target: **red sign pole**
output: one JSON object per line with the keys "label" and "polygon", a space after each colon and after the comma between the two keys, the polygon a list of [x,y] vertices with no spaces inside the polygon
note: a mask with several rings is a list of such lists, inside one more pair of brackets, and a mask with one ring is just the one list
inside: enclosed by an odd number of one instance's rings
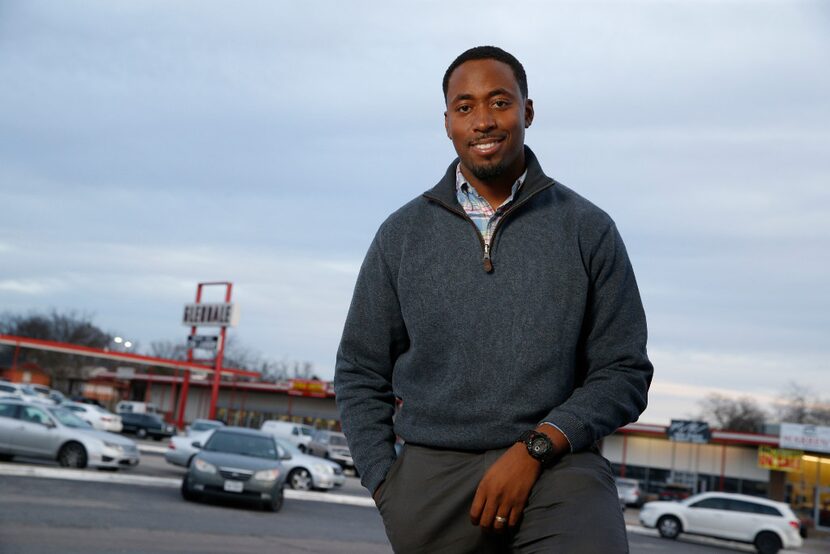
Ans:
{"label": "red sign pole", "polygon": [[[191,370],[185,370],[184,373],[183,382],[180,394],[180,398],[178,415],[176,423],[177,428],[182,429],[184,426],[184,417],[189,390]],[[201,302],[202,290],[203,285],[201,283],[197,285],[196,302],[197,303]],[[187,350],[187,358],[188,362],[193,362],[193,350],[189,347]],[[196,335],[196,326],[191,326],[191,336]]]}
{"label": "red sign pole", "polygon": [[[211,401],[210,405],[209,414],[209,419],[215,419],[216,407],[220,384],[222,365],[224,353],[227,327],[222,326],[220,334],[220,340],[216,357],[214,377],[212,385]],[[230,303],[232,294],[232,283],[227,282],[226,287],[225,303]]]}

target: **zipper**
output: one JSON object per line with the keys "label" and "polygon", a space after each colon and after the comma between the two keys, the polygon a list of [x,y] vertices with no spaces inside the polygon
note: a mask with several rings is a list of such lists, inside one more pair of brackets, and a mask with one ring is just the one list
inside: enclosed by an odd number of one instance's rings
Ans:
{"label": "zipper", "polygon": [[434,201],[451,212],[457,214],[470,223],[481,245],[484,255],[483,262],[485,271],[489,273],[493,269],[489,254],[490,246],[484,240],[476,225],[463,209],[457,209],[454,207],[447,204],[436,197],[428,196],[426,197]]}
{"label": "zipper", "polygon": [[462,217],[472,225],[476,235],[479,239],[483,253],[483,268],[486,273],[491,273],[494,269],[491,256],[492,254],[492,248],[497,232],[501,225],[508,215],[523,205],[536,195],[554,185],[555,181],[551,180],[551,182],[535,191],[519,202],[515,203],[507,209],[498,221],[495,226],[492,233],[490,243],[486,243],[483,238],[476,225],[463,209],[457,209],[453,206],[451,206],[434,196],[424,194],[427,198],[434,201],[448,210]]}

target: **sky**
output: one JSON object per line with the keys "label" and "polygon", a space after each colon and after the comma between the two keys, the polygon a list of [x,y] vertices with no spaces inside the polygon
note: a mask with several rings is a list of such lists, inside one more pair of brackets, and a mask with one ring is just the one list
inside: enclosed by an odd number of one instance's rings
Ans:
{"label": "sky", "polygon": [[[792,381],[830,397],[830,293],[830,4],[818,1],[485,2],[79,1],[0,1],[0,312],[74,311],[89,314],[98,326],[148,347],[156,340],[183,341],[182,306],[193,300],[198,281],[231,280],[241,322],[229,332],[242,345],[270,359],[311,362],[320,377],[332,378],[336,351],[360,263],[377,228],[392,211],[434,185],[456,155],[443,130],[441,79],[448,64],[467,47],[493,43],[515,54],[525,66],[536,115],[526,137],[546,172],[609,212],[619,227],[634,266],[649,323],[649,350],[656,372],[643,422],[659,423],[696,414],[705,394],[751,395],[768,407]],[[205,299],[220,300],[216,287]]]}

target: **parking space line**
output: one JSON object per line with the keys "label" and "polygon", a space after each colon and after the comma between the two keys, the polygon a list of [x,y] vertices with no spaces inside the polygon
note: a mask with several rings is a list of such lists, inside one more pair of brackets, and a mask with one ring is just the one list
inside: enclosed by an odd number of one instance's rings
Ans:
{"label": "parking space line", "polygon": [[[178,478],[156,477],[139,475],[131,475],[124,473],[104,473],[95,471],[26,465],[4,463],[0,463],[0,475],[81,481],[144,486],[155,486],[171,488],[179,488],[182,480]],[[326,492],[298,491],[285,489],[285,499],[323,502],[342,505],[349,505],[363,507],[375,507],[375,503],[371,498],[337,494]]]}

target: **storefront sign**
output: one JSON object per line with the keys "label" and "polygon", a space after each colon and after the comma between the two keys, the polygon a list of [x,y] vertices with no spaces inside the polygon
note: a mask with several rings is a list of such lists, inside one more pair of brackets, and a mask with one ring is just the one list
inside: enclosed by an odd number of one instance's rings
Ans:
{"label": "storefront sign", "polygon": [[182,323],[187,326],[217,326],[221,327],[234,326],[238,324],[239,315],[235,305],[231,303],[194,303],[185,305]]}
{"label": "storefront sign", "polygon": [[790,450],[773,448],[768,446],[760,445],[758,452],[758,466],[761,468],[789,472],[801,472],[801,463],[804,452],[799,450]]}
{"label": "storefront sign", "polygon": [[698,421],[672,420],[670,425],[667,430],[668,439],[672,441],[704,444],[709,442],[711,438],[711,433],[707,422]]}
{"label": "storefront sign", "polygon": [[187,349],[197,349],[216,350],[218,345],[219,337],[214,335],[191,335],[187,337]]}
{"label": "storefront sign", "polygon": [[787,423],[782,423],[780,427],[780,434],[779,445],[783,448],[793,448],[816,452],[830,453],[830,427]]}
{"label": "storefront sign", "polygon": [[288,394],[295,396],[305,396],[323,398],[327,396],[326,382],[314,380],[292,379],[290,383]]}

